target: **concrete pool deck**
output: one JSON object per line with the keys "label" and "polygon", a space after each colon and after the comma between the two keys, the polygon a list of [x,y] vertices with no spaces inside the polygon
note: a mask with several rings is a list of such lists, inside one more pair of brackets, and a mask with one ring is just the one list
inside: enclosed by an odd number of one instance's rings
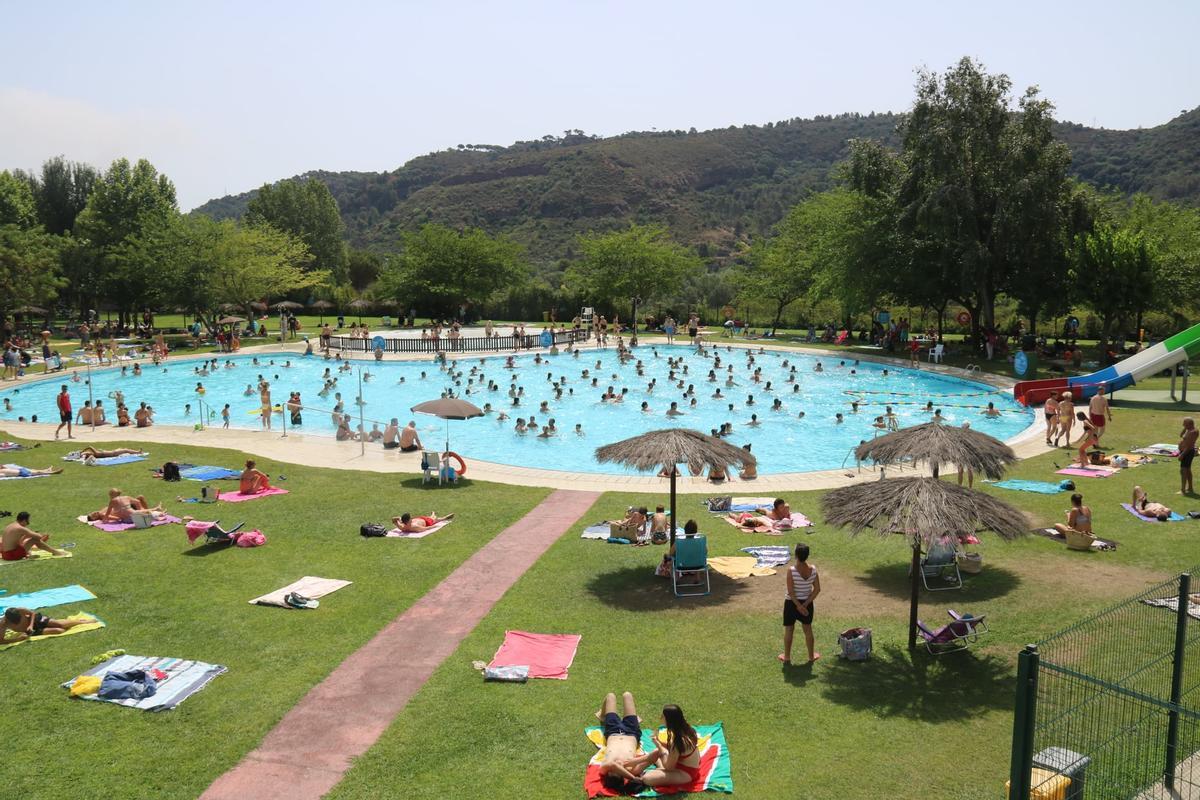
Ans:
{"label": "concrete pool deck", "polygon": [[[83,445],[99,442],[124,441],[141,444],[154,455],[170,456],[152,444],[184,444],[228,449],[262,458],[310,466],[407,475],[420,474],[421,454],[382,449],[379,445],[336,441],[332,436],[274,431],[259,431],[213,428],[198,430],[183,426],[158,425],[147,428],[104,426],[94,429],[77,425],[75,441]],[[660,492],[668,486],[666,477],[558,471],[527,465],[508,465],[471,459],[466,478],[503,484],[592,491]],[[775,494],[785,491],[822,490],[878,479],[879,470],[863,466],[860,470],[851,461],[845,469],[760,475],[752,481],[733,480],[715,485],[699,477],[680,477],[677,486],[679,494]],[[1007,442],[1022,460],[1051,450],[1042,438],[1043,422],[1037,415],[1028,427]],[[1014,382],[998,376],[922,362],[921,370],[1009,389]],[[19,437],[34,440],[52,440],[57,423],[0,421],[0,427]],[[708,345],[793,352],[835,358],[838,352],[800,346],[784,346],[759,342],[709,341]],[[301,355],[304,346],[299,342],[244,348],[237,355]],[[846,357],[909,369],[907,359],[849,353]],[[37,375],[6,384],[5,388],[39,380],[63,381],[70,372],[47,376]],[[218,358],[224,354],[200,354],[193,356],[172,356],[171,363]],[[432,360],[432,354],[407,354],[385,360]],[[371,354],[345,354],[351,360],[375,362]],[[903,474],[923,474],[925,470],[904,469]],[[475,353],[458,355],[462,359],[480,357]],[[597,349],[585,345],[581,350]]]}

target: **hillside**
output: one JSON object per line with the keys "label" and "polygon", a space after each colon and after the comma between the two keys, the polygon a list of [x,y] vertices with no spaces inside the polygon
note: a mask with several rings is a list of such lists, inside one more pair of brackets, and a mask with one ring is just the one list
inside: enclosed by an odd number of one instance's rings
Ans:
{"label": "hillside", "polygon": [[[545,270],[571,255],[572,240],[580,232],[614,227],[632,221],[666,223],[681,240],[697,245],[702,255],[720,264],[749,236],[769,229],[789,207],[809,193],[832,185],[831,167],[846,155],[848,141],[857,138],[879,139],[894,146],[899,114],[849,114],[698,132],[633,133],[599,140],[577,132],[503,147],[469,145],[416,158],[391,173],[307,172],[330,186],[346,222],[348,239],[357,246],[390,250],[400,231],[431,221],[507,233],[527,245],[532,259]],[[1061,122],[1056,132],[1072,149],[1074,175],[1095,184],[1194,205],[1200,205],[1200,109],[1193,110],[1160,127],[1117,132]],[[211,201],[195,210],[221,218],[241,215],[252,192]]]}

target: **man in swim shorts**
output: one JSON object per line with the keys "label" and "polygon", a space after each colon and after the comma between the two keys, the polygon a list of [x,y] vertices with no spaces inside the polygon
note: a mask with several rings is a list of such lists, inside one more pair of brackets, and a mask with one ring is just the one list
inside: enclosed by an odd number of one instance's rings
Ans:
{"label": "man in swim shorts", "polygon": [[[5,610],[0,620],[0,642],[6,645],[16,643],[35,636],[50,635],[58,635],[77,625],[84,624],[85,620],[61,620],[53,619],[34,610],[17,607],[11,607]],[[10,631],[15,635],[9,638]]]}
{"label": "man in swim shorts", "polygon": [[1178,446],[1181,477],[1181,495],[1195,495],[1192,470],[1192,465],[1197,452],[1197,446],[1198,430],[1192,417],[1183,418],[1183,428],[1180,435],[1180,441]]}
{"label": "man in swim shorts", "polygon": [[5,527],[0,537],[0,558],[6,561],[17,561],[26,558],[33,549],[37,549],[56,555],[65,555],[66,551],[52,547],[47,544],[50,535],[37,533],[29,527],[30,519],[30,512],[22,511],[16,515],[16,521]]}
{"label": "man in swim shorts", "polygon": [[1112,420],[1112,413],[1106,394],[1105,383],[1100,383],[1095,394],[1089,401],[1089,418],[1096,431],[1095,436],[1098,442],[1105,432],[1107,422]]}
{"label": "man in swim shorts", "polygon": [[415,421],[410,421],[400,433],[399,442],[399,446],[402,452],[412,452],[422,449],[422,444],[416,431]]}
{"label": "man in swim shorts", "polygon": [[0,466],[0,477],[10,477],[23,478],[44,475],[54,475],[62,472],[62,468],[54,467],[39,469],[29,468],[17,465]]}
{"label": "man in swim shorts", "polygon": [[67,385],[64,384],[56,398],[56,403],[60,416],[60,424],[55,432],[55,440],[59,439],[59,434],[64,425],[67,427],[67,439],[74,438],[72,434],[72,422],[73,416],[71,402]]}
{"label": "man in swim shorts", "polygon": [[605,742],[605,752],[600,768],[601,779],[606,788],[628,794],[640,790],[642,774],[649,765],[657,761],[659,751],[639,756],[638,751],[641,735],[640,718],[637,714],[633,696],[629,691],[622,695],[624,715],[617,714],[617,699],[614,693],[607,694],[596,716],[600,719]]}
{"label": "man in swim shorts", "polygon": [[435,512],[428,516],[416,516],[406,513],[398,517],[394,517],[392,520],[395,527],[405,533],[413,533],[423,531],[433,526],[453,519],[454,514],[450,514],[444,517],[437,517]]}

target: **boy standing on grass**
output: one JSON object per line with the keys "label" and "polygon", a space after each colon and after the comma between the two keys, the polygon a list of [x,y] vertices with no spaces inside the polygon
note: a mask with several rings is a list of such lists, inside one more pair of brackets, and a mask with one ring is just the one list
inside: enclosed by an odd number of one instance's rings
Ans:
{"label": "boy standing on grass", "polygon": [[820,659],[820,654],[814,651],[814,635],[811,627],[814,613],[813,602],[820,591],[819,575],[815,566],[808,563],[810,549],[807,544],[798,543],[795,548],[795,563],[789,566],[787,574],[787,591],[783,612],[784,636],[784,651],[777,657],[785,665],[791,665],[791,658],[795,623],[799,621],[803,628],[808,656],[808,664]]}

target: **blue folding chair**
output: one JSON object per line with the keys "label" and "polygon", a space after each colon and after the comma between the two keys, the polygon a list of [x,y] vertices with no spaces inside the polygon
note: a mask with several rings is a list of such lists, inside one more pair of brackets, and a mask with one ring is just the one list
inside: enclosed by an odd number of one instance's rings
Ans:
{"label": "blue folding chair", "polygon": [[[710,594],[709,570],[707,563],[707,539],[702,535],[678,537],[675,542],[675,553],[672,566],[672,580],[673,588],[675,596],[701,596]],[[681,584],[681,577],[686,580]]]}

